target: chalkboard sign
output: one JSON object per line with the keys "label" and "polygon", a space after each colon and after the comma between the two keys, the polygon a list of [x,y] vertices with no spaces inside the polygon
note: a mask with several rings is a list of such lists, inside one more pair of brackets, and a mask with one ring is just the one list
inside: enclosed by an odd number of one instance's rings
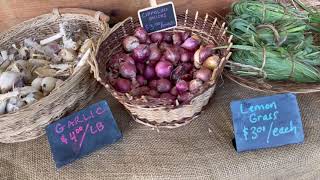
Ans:
{"label": "chalkboard sign", "polygon": [[51,124],[46,128],[49,143],[50,143],[52,153],[57,167],[59,168],[77,159],[109,144],[115,143],[117,141],[122,137],[122,135],[118,128],[108,105],[106,101],[102,101],[92,105],[80,111]]}
{"label": "chalkboard sign", "polygon": [[168,2],[157,6],[148,8],[142,9],[138,11],[138,15],[141,26],[149,33],[154,32],[167,30],[173,28],[177,27],[177,20],[174,5],[172,2]]}
{"label": "chalkboard sign", "polygon": [[286,94],[281,94],[272,96],[255,98],[251,99],[235,101],[231,102],[231,107],[234,130],[235,136],[236,148],[238,152],[263,148],[275,147],[288,144],[301,143],[304,141],[304,136],[300,113],[295,94],[288,93]]}

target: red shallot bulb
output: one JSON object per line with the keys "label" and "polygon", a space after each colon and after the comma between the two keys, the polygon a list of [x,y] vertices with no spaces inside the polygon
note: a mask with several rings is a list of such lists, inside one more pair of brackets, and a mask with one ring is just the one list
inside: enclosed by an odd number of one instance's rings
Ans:
{"label": "red shallot bulb", "polygon": [[151,41],[155,43],[161,43],[163,41],[163,37],[164,38],[162,33],[160,32],[155,32],[156,33],[152,33],[150,36]]}
{"label": "red shallot bulb", "polygon": [[190,37],[191,37],[191,32],[190,31],[186,31],[181,33],[182,41],[184,41]]}
{"label": "red shallot bulb", "polygon": [[146,42],[146,44],[151,44],[152,42],[149,36],[148,35]]}
{"label": "red shallot bulb", "polygon": [[187,91],[188,91],[189,87],[189,85],[186,81],[182,80],[178,80],[176,84],[176,88],[179,94],[183,93]]}
{"label": "red shallot bulb", "polygon": [[177,96],[178,95],[178,91],[177,91],[176,87],[174,87],[170,90],[170,94],[175,95],[173,96]]}
{"label": "red shallot bulb", "polygon": [[147,95],[150,90],[151,89],[147,86],[143,86],[135,88],[130,91],[130,95],[131,95],[135,97],[139,97],[143,95]]}
{"label": "red shallot bulb", "polygon": [[140,62],[136,63],[136,67],[139,74],[143,75],[144,73],[145,65],[142,63],[138,63]]}
{"label": "red shallot bulb", "polygon": [[156,66],[155,69],[156,73],[159,78],[166,78],[170,77],[171,73],[173,69],[173,67],[172,63],[171,63],[167,61],[159,61]]}
{"label": "red shallot bulb", "polygon": [[180,59],[180,54],[177,48],[167,48],[165,52],[164,53],[165,58],[169,61],[175,65],[178,64],[178,63]]}
{"label": "red shallot bulb", "polygon": [[208,69],[204,68],[201,68],[201,69],[195,72],[195,76],[196,78],[201,80],[205,82],[210,80],[210,79],[212,75],[212,71]]}
{"label": "red shallot bulb", "polygon": [[165,79],[161,79],[157,81],[157,91],[161,93],[169,92],[171,89],[171,82],[169,80]]}
{"label": "red shallot bulb", "polygon": [[116,90],[122,93],[126,93],[130,91],[131,89],[131,81],[130,81],[126,79],[119,78],[118,80],[117,78],[116,85]]}
{"label": "red shallot bulb", "polygon": [[181,103],[187,104],[186,103],[190,102],[193,97],[193,95],[189,92],[185,92],[181,94],[180,94],[177,99],[179,99],[177,100]]}
{"label": "red shallot bulb", "polygon": [[172,35],[173,43],[175,45],[181,45],[183,42],[182,38],[180,33],[176,32]]}
{"label": "red shallot bulb", "polygon": [[200,46],[201,41],[199,37],[195,35],[185,40],[183,44],[180,46],[187,50],[192,51],[193,51],[197,50]]}
{"label": "red shallot bulb", "polygon": [[133,50],[132,57],[135,61],[141,62],[145,62],[150,55],[150,50],[149,46],[148,46],[144,44],[141,44]]}
{"label": "red shallot bulb", "polygon": [[191,93],[195,93],[200,89],[203,84],[203,82],[202,81],[198,79],[193,79],[195,80],[190,81],[189,86],[189,90]]}
{"label": "red shallot bulb", "polygon": [[139,46],[139,39],[133,36],[127,36],[123,41],[123,46],[126,51],[131,52],[131,51]]}
{"label": "red shallot bulb", "polygon": [[153,89],[156,89],[157,87],[157,80],[153,80],[149,82],[148,86]]}
{"label": "red shallot bulb", "polygon": [[150,80],[155,79],[153,78],[157,75],[156,74],[154,67],[150,65],[146,66],[146,67],[144,71],[144,74],[143,75],[145,79]]}
{"label": "red shallot bulb", "polygon": [[190,72],[193,68],[193,65],[190,63],[182,63],[182,65],[184,69],[186,72]]}
{"label": "red shallot bulb", "polygon": [[188,63],[181,63],[183,64],[179,64],[173,71],[171,75],[171,80],[178,81],[176,80],[183,79],[185,80],[192,79],[192,75],[191,74],[187,74],[192,70],[193,67],[192,64]]}
{"label": "red shallot bulb", "polygon": [[172,43],[173,42],[172,35],[168,32],[163,32],[163,40],[168,43]]}
{"label": "red shallot bulb", "polygon": [[192,53],[189,52],[185,50],[183,50],[179,53],[181,53],[180,61],[183,62],[190,62],[192,58],[190,57],[192,57]]}
{"label": "red shallot bulb", "polygon": [[211,45],[208,45],[204,47],[200,50],[199,56],[200,60],[200,63],[203,63],[208,57],[212,55],[214,51],[211,49],[214,48],[214,45],[210,44]]}
{"label": "red shallot bulb", "polygon": [[193,80],[193,76],[190,74],[186,74],[182,75],[180,79],[187,81],[189,81]]}
{"label": "red shallot bulb", "polygon": [[148,36],[148,34],[144,28],[140,27],[139,27],[135,29],[134,36],[138,38],[140,43],[146,43]]}
{"label": "red shallot bulb", "polygon": [[144,86],[148,84],[147,80],[141,75],[137,75],[136,79],[140,86]]}
{"label": "red shallot bulb", "polygon": [[154,48],[158,48],[158,43],[151,43],[149,46],[150,49]]}
{"label": "red shallot bulb", "polygon": [[122,77],[127,78],[135,78],[136,76],[137,70],[135,65],[130,63],[131,62],[125,62],[121,64],[119,70],[120,73]]}
{"label": "red shallot bulb", "polygon": [[153,89],[151,89],[148,93],[148,95],[155,98],[159,98],[160,97],[160,93],[157,91]]}
{"label": "red shallot bulb", "polygon": [[128,55],[126,55],[125,59],[124,57],[124,62],[127,62],[134,65],[135,63],[134,59]]}
{"label": "red shallot bulb", "polygon": [[204,61],[203,66],[203,67],[207,68],[211,70],[213,70],[218,67],[220,60],[219,56],[215,55],[209,57]]}
{"label": "red shallot bulb", "polygon": [[157,62],[158,61],[159,61],[161,57],[161,53],[159,48],[155,47],[154,47],[150,48],[150,50],[149,63],[153,64],[154,66]]}
{"label": "red shallot bulb", "polygon": [[120,54],[113,55],[110,60],[110,61],[107,62],[107,69],[110,68],[112,70],[118,70],[120,66],[120,63],[125,61],[125,59],[127,55],[124,53],[118,53]]}
{"label": "red shallot bulb", "polygon": [[172,45],[165,42],[162,42],[159,47],[159,48],[161,51],[165,51],[167,49],[172,47]]}
{"label": "red shallot bulb", "polygon": [[173,102],[176,100],[176,96],[171,95],[173,94],[167,93],[162,93],[160,96],[161,99],[164,99],[168,101]]}
{"label": "red shallot bulb", "polygon": [[164,55],[162,57],[161,55],[160,61],[167,61]]}

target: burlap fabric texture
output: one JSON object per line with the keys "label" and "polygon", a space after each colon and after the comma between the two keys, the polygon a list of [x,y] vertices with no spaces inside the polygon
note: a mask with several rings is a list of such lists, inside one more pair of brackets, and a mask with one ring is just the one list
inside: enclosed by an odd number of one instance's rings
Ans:
{"label": "burlap fabric texture", "polygon": [[232,144],[233,132],[229,105],[232,100],[259,96],[267,94],[249,90],[228,81],[219,87],[200,117],[187,126],[171,130],[161,130],[160,132],[134,122],[122,106],[102,90],[92,103],[107,97],[108,101],[122,131],[124,136],[123,140],[113,145],[100,150],[59,170],[55,169],[46,136],[28,142],[11,144],[0,144],[0,180],[41,180],[52,179],[57,180],[64,179],[80,180],[136,179],[184,179],[188,180],[199,179],[242,179],[246,180],[257,179],[295,179],[320,179],[320,123],[319,116],[320,94],[299,95],[299,104],[301,109],[305,134],[305,143],[300,145],[291,145],[278,148],[255,151],[238,154],[234,149]]}

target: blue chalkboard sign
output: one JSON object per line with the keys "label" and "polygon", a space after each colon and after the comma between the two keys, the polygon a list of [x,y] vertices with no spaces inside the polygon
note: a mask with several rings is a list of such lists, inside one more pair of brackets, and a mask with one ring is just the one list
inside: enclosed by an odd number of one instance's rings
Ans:
{"label": "blue chalkboard sign", "polygon": [[157,6],[148,8],[142,9],[138,11],[138,15],[141,26],[149,33],[154,32],[167,30],[173,28],[177,27],[177,20],[174,5],[172,2],[168,2]]}
{"label": "blue chalkboard sign", "polygon": [[231,107],[235,138],[236,148],[238,152],[264,148],[276,147],[288,144],[301,143],[304,141],[304,136],[300,113],[296,97],[294,94],[289,93],[283,94],[236,101],[231,102]]}
{"label": "blue chalkboard sign", "polygon": [[58,168],[71,162],[92,152],[105,146],[106,145],[114,143],[119,140],[123,136],[118,128],[108,105],[106,101],[102,101],[92,105],[82,110],[64,118],[49,125],[46,129],[46,131],[55,163]]}

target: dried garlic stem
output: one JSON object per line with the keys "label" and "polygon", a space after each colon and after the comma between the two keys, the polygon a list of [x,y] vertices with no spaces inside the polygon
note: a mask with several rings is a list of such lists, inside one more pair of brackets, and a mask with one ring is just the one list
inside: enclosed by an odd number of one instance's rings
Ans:
{"label": "dried garlic stem", "polygon": [[40,41],[40,45],[45,45],[57,40],[63,37],[63,35],[60,31],[60,33],[58,33],[46,39]]}

